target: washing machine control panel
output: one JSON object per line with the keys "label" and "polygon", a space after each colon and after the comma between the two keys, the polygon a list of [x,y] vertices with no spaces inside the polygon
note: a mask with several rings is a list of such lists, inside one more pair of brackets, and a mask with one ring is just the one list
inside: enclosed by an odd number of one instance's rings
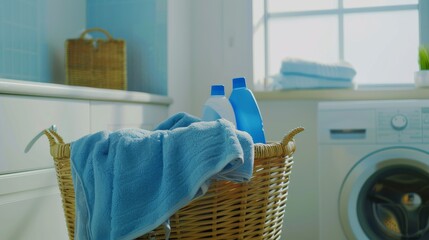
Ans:
{"label": "washing machine control panel", "polygon": [[417,107],[419,108],[395,109],[378,109],[376,114],[377,118],[377,127],[376,125],[377,132],[376,136],[379,143],[416,143],[429,142],[429,107]]}

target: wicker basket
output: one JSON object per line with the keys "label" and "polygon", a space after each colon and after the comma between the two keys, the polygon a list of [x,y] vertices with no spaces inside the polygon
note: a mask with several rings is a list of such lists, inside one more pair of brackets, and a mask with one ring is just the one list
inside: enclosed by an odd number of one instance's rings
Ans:
{"label": "wicker basket", "polygon": [[[78,39],[68,39],[65,44],[66,52],[66,72],[67,84],[71,85],[86,86],[90,87],[114,89],[126,90],[127,86],[126,59],[126,45],[124,40],[113,39],[111,35],[105,30],[98,28],[92,28],[83,32]],[[100,32],[107,36],[107,40],[99,39],[85,39],[85,35],[90,32]]]}
{"label": "wicker basket", "polygon": [[[292,155],[295,150],[294,136],[304,129],[300,127],[293,130],[285,136],[282,142],[255,145],[255,158],[253,176],[250,182],[238,184],[227,181],[214,181],[205,195],[195,200],[170,217],[171,231],[170,239],[223,239],[227,240],[236,239],[264,239],[269,240],[280,239],[288,191],[289,179],[293,162]],[[53,157],[57,174],[59,187],[62,197],[65,216],[70,239],[74,239],[75,211],[75,198],[70,166],[70,144],[66,144],[60,136],[54,131],[44,131],[50,142],[50,152]],[[159,227],[155,230],[138,239],[165,239],[163,227]]]}

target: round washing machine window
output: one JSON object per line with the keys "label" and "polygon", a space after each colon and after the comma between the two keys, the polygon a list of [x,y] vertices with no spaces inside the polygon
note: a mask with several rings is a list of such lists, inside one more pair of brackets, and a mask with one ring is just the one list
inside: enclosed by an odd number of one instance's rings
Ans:
{"label": "round washing machine window", "polygon": [[346,236],[350,239],[395,239],[406,240],[429,239],[429,154],[423,151],[411,148],[391,148],[379,150],[365,157],[354,166],[347,176],[342,186],[339,201],[339,209],[341,221]]}

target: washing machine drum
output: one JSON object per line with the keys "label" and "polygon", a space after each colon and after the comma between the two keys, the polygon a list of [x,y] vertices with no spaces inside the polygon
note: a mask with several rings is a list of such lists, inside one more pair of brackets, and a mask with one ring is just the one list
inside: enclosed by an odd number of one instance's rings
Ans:
{"label": "washing machine drum", "polygon": [[429,155],[423,152],[406,149],[391,149],[387,151],[381,151],[373,156],[363,160],[352,169],[343,185],[340,196],[340,212],[343,228],[349,239],[391,239],[410,240],[429,239]]}
{"label": "washing machine drum", "polygon": [[359,195],[357,206],[357,211],[360,224],[368,236],[375,236],[381,239],[429,239],[429,174],[425,173],[418,169],[406,166],[399,165],[394,167],[386,168],[375,173],[364,185]]}

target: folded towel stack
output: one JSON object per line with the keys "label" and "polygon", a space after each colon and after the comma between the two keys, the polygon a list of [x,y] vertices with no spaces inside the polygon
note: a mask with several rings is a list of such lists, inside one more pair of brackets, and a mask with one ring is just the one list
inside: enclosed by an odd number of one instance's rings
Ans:
{"label": "folded towel stack", "polygon": [[86,136],[72,143],[71,148],[71,158],[72,174],[76,197],[76,239],[134,239],[154,229],[165,221],[178,210],[186,205],[193,199],[205,193],[211,179],[225,179],[240,182],[251,180],[253,168],[253,142],[249,134],[238,130],[229,122],[223,119],[209,122],[202,122],[197,118],[180,112],[159,125],[154,132],[140,129],[125,129],[113,132],[104,131]]}
{"label": "folded towel stack", "polygon": [[292,58],[285,58],[282,62],[280,73],[272,77],[272,89],[276,90],[289,89],[320,88],[349,88],[353,87],[353,78],[356,74],[355,70],[348,62],[341,62],[333,64],[328,64]]}

